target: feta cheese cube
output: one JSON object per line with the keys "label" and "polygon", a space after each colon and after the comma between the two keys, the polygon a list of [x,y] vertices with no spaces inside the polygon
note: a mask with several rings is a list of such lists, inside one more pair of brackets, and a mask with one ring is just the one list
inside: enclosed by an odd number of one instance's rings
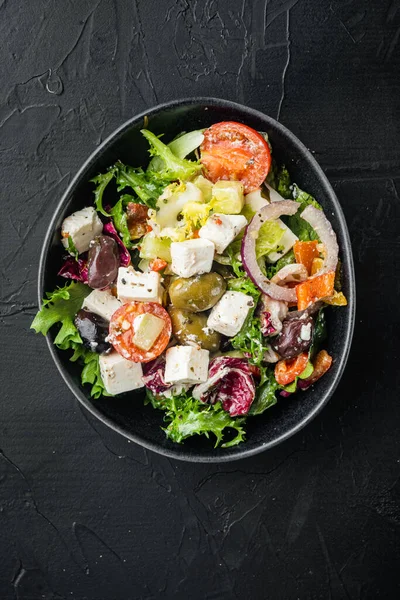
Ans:
{"label": "feta cheese cube", "polygon": [[132,340],[135,345],[141,349],[146,351],[150,350],[159,336],[165,325],[164,320],[150,313],[139,314],[133,321],[134,333]]}
{"label": "feta cheese cube", "polygon": [[233,337],[239,332],[243,325],[250,309],[255,305],[252,297],[241,292],[231,291],[227,291],[212,309],[207,322],[208,327],[217,331],[228,337]]}
{"label": "feta cheese cube", "polygon": [[171,245],[171,251],[172,263],[171,267],[173,272],[181,277],[187,278],[197,274],[201,274],[210,272],[214,256],[215,247],[213,243],[206,239],[193,239],[182,242],[173,242]]}
{"label": "feta cheese cube", "polygon": [[242,215],[228,215],[216,213],[209,217],[204,226],[199,231],[199,237],[203,239],[207,239],[214,243],[217,253],[222,254],[226,248],[235,238],[239,233],[247,224],[247,219]]}
{"label": "feta cheese cube", "polygon": [[71,238],[73,244],[79,254],[83,253],[89,249],[90,242],[97,236],[101,234],[103,229],[103,224],[97,214],[93,207],[87,207],[72,214],[65,219],[62,224],[61,231],[62,244],[68,251],[69,247],[68,238]]}
{"label": "feta cheese cube", "polygon": [[142,377],[143,373],[141,364],[125,359],[115,350],[108,354],[101,354],[99,358],[100,373],[105,388],[108,393],[115,395],[134,390],[143,387]]}
{"label": "feta cheese cube", "polygon": [[245,195],[245,204],[251,211],[255,213],[265,206],[265,205],[269,204],[268,200],[263,197],[260,188],[252,191]]}
{"label": "feta cheese cube", "polygon": [[98,290],[96,289],[89,294],[83,301],[82,308],[87,310],[100,316],[109,322],[112,315],[122,304],[116,297],[115,298],[109,290]]}
{"label": "feta cheese cube", "polygon": [[166,383],[194,384],[206,381],[208,377],[209,351],[197,347],[187,346],[173,346],[166,351],[166,362],[164,379]]}
{"label": "feta cheese cube", "polygon": [[131,267],[120,267],[118,272],[117,285],[117,295],[120,301],[124,303],[135,301],[152,302],[162,303],[162,299],[164,290],[161,284],[161,275],[157,272],[152,271],[144,273],[138,272]]}
{"label": "feta cheese cube", "polygon": [[305,341],[309,341],[311,337],[311,323],[307,323],[309,324],[303,325],[301,326],[300,335],[301,340]]}

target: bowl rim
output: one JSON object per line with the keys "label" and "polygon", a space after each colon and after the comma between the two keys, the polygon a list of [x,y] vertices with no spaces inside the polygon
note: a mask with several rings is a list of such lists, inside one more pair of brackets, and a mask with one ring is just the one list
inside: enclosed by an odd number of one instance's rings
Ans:
{"label": "bowl rim", "polygon": [[213,97],[190,97],[170,101],[159,104],[141,112],[126,121],[117,128],[94,150],[82,165],[70,182],[57,205],[46,232],[39,259],[38,286],[38,305],[41,309],[44,292],[45,265],[55,226],[66,202],[84,173],[113,141],[139,121],[167,109],[200,104],[231,108],[253,117],[269,121],[280,133],[289,138],[296,149],[308,158],[312,168],[328,194],[336,212],[344,240],[343,248],[347,254],[349,269],[349,289],[347,311],[349,311],[348,323],[343,341],[343,349],[335,378],[314,407],[306,416],[279,436],[254,448],[246,449],[246,443],[236,447],[237,451],[233,453],[214,455],[203,455],[198,451],[185,451],[184,446],[179,446],[179,452],[172,449],[161,447],[156,443],[150,442],[128,431],[100,412],[81,390],[77,388],[71,377],[66,371],[48,332],[46,339],[51,355],[63,379],[75,397],[89,412],[103,423],[129,440],[147,449],[167,457],[187,462],[210,463],[230,462],[250,457],[274,447],[296,434],[314,419],[331,398],[341,379],[349,356],[355,324],[356,293],[354,263],[349,232],[340,203],[327,177],[309,149],[287,128],[274,118],[250,107],[225,99]]}

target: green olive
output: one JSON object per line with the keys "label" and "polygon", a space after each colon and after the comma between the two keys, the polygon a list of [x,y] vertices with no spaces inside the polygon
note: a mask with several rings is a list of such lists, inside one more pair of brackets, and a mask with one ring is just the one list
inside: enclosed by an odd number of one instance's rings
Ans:
{"label": "green olive", "polygon": [[226,289],[226,282],[220,275],[214,272],[210,272],[202,275],[198,275],[188,278],[179,278],[174,280],[169,287],[169,296],[174,307],[193,312],[201,312],[212,308],[218,301],[224,293]]}
{"label": "green olive", "polygon": [[220,275],[225,279],[231,279],[233,278],[233,274],[231,269],[226,265],[217,263],[215,260],[213,263],[212,269]]}
{"label": "green olive", "polygon": [[168,312],[171,318],[172,326],[172,332],[177,341],[183,345],[192,342],[211,352],[216,352],[220,346],[221,337],[219,333],[207,328],[207,315],[203,313],[195,313],[170,306]]}

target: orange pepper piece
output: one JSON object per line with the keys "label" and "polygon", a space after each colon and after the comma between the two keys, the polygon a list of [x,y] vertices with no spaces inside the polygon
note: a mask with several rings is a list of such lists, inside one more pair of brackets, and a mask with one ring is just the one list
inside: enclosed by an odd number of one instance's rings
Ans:
{"label": "orange pepper piece", "polygon": [[333,295],[334,289],[335,271],[331,271],[318,276],[317,276],[299,284],[296,287],[296,293],[298,304],[298,310],[304,310],[314,302]]}
{"label": "orange pepper piece", "polygon": [[159,258],[158,258],[151,260],[151,261],[149,266],[151,271],[153,271],[157,272],[162,270],[166,267],[168,263],[164,260]]}
{"label": "orange pepper piece", "polygon": [[291,359],[285,359],[281,360],[276,364],[274,373],[276,381],[281,385],[287,385],[293,382],[297,376],[298,376],[303,372],[307,365],[308,361],[308,352],[304,352]]}
{"label": "orange pepper piece", "polygon": [[326,350],[321,350],[317,355],[313,363],[314,370],[312,374],[307,378],[302,381],[307,382],[310,386],[314,383],[324,375],[330,368],[333,360]]}
{"label": "orange pepper piece", "polygon": [[314,259],[319,257],[318,245],[318,241],[296,241],[293,248],[295,257],[297,263],[304,265],[309,275],[311,272],[312,264]]}

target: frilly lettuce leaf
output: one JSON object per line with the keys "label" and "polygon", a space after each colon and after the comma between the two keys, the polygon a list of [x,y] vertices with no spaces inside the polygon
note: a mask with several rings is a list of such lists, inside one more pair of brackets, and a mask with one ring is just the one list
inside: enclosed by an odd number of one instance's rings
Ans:
{"label": "frilly lettuce leaf", "polygon": [[[146,129],[141,130],[141,132],[150,145],[150,154],[161,158],[163,162],[163,167],[162,171],[159,171],[160,175],[171,180],[176,180],[187,181],[202,170],[201,164],[197,161],[192,161],[176,156],[172,150],[165,144],[153,133]],[[157,172],[150,170],[146,171],[149,175]]]}
{"label": "frilly lettuce leaf", "polygon": [[61,326],[54,341],[55,346],[63,350],[73,350],[70,360],[74,362],[78,360],[84,364],[81,376],[82,384],[92,384],[91,397],[98,398],[102,395],[109,395],[105,390],[100,374],[99,363],[99,355],[90,351],[83,346],[82,340],[74,323],[74,317],[81,307],[84,299],[91,291],[89,287],[80,283],[72,282],[72,283],[47,294],[47,299],[43,301],[41,310],[37,314],[30,327],[37,332],[45,335],[53,325],[61,322]]}
{"label": "frilly lettuce leaf", "polygon": [[[180,135],[168,144],[168,148],[172,151],[175,156],[182,159],[189,155],[201,145],[204,139],[203,130],[194,130]],[[164,168],[164,162],[160,156],[154,156],[151,161],[148,168],[149,171],[162,171]]]}
{"label": "frilly lettuce leaf", "polygon": [[47,298],[43,301],[41,310],[37,313],[30,327],[37,333],[41,333],[45,336],[50,328],[57,323],[61,323],[61,328],[54,342],[64,344],[67,337],[74,337],[73,328],[75,328],[73,321],[76,314],[81,307],[84,299],[92,290],[87,286],[81,283],[73,282],[61,288],[57,288],[54,292],[47,293]]}
{"label": "frilly lettuce leaf", "polygon": [[[167,424],[164,429],[166,436],[174,442],[179,443],[194,435],[205,435],[208,439],[211,433],[216,437],[215,447],[219,446],[226,448],[234,446],[245,440],[244,418],[233,418],[225,411],[219,403],[212,405],[204,404],[186,394],[168,398],[164,396],[156,396],[146,389],[146,404],[150,403],[155,408],[165,411],[164,419]],[[226,434],[236,434],[223,443]]]}

